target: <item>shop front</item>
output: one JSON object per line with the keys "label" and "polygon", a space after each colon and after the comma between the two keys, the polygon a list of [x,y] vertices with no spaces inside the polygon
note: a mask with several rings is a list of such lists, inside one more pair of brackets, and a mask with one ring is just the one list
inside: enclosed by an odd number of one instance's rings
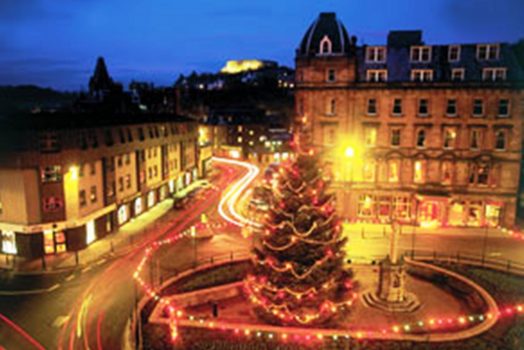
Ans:
{"label": "shop front", "polygon": [[446,211],[450,201],[450,197],[446,196],[426,195],[416,195],[415,198],[417,202],[416,204],[415,221],[422,227],[440,227],[445,225],[446,219]]}

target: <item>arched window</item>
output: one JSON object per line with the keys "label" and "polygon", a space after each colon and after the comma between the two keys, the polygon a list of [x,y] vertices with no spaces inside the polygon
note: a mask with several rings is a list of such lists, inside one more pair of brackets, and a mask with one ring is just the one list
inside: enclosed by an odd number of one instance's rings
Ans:
{"label": "arched window", "polygon": [[417,133],[416,146],[419,148],[423,148],[425,147],[426,137],[426,133],[424,129],[420,129]]}
{"label": "arched window", "polygon": [[331,41],[327,35],[325,36],[324,36],[320,42],[320,48],[319,52],[321,55],[325,55],[333,53],[332,52],[332,45]]}
{"label": "arched window", "polygon": [[498,150],[505,150],[506,148],[506,134],[504,130],[500,130],[496,132],[495,137],[495,149]]}
{"label": "arched window", "polygon": [[335,115],[336,113],[336,107],[337,109],[336,103],[336,99],[333,98],[329,100],[327,114],[331,115]]}

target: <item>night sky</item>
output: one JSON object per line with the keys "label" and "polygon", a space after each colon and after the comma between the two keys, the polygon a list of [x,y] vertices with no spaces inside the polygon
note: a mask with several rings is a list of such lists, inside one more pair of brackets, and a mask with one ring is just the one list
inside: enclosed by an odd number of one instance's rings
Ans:
{"label": "night sky", "polygon": [[392,1],[318,0],[106,0],[0,0],[0,85],[13,84],[35,84],[65,90],[84,90],[98,55],[105,56],[112,77],[127,84],[131,79],[152,81],[159,85],[170,85],[180,73],[187,74],[193,70],[215,72],[229,59],[254,58],[271,59],[292,67],[295,48],[309,25],[321,11],[335,11],[352,35],[357,35],[359,43],[384,44],[390,29],[423,29],[426,43],[454,43],[504,41],[514,42],[524,37],[524,0],[398,0]]}

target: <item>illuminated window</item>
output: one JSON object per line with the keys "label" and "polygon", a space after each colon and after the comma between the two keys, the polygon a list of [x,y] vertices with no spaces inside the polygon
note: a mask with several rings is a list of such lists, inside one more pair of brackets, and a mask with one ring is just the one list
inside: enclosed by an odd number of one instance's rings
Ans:
{"label": "illuminated window", "polygon": [[389,218],[391,213],[391,197],[387,196],[379,196],[377,202],[377,207],[378,205],[377,213],[380,219],[381,218]]}
{"label": "illuminated window", "polygon": [[450,128],[446,128],[444,131],[444,135],[443,146],[444,149],[453,149],[455,146],[456,135],[456,131],[454,129]]}
{"label": "illuminated window", "polygon": [[55,232],[54,235],[55,243],[55,247],[56,253],[62,253],[66,251],[66,241],[65,234],[62,232]]}
{"label": "illuminated window", "polygon": [[451,62],[458,62],[460,59],[461,47],[458,45],[450,45],[448,48],[448,61]]}
{"label": "illuminated window", "polygon": [[63,207],[63,202],[61,198],[59,197],[52,196],[50,197],[46,197],[42,199],[43,203],[43,211],[46,212],[55,212],[59,210]]}
{"label": "illuminated window", "polygon": [[53,166],[47,166],[41,169],[41,180],[43,183],[52,182],[57,182],[62,180],[61,166],[55,165]]}
{"label": "illuminated window", "polygon": [[484,68],[482,72],[482,80],[485,81],[505,81],[506,79],[507,68],[502,68],[496,67],[498,68]]}
{"label": "illuminated window", "polygon": [[425,129],[419,129],[417,133],[416,144],[417,147],[420,148],[425,148],[426,142],[426,133]]}
{"label": "illuminated window", "polygon": [[238,144],[239,143],[242,143],[243,139],[240,135],[237,139]]}
{"label": "illuminated window", "polygon": [[369,63],[385,63],[386,61],[386,48],[381,46],[370,46],[366,48],[366,62]]}
{"label": "illuminated window", "polygon": [[412,69],[411,72],[411,81],[426,82],[432,81],[433,79],[433,70],[429,69]]}
{"label": "illuminated window", "polygon": [[96,240],[96,235],[95,222],[96,221],[92,220],[86,223],[86,244],[88,245],[92,243],[92,242]]}
{"label": "illuminated window", "polygon": [[389,160],[388,163],[388,181],[392,183],[397,183],[399,180],[399,171],[400,165],[398,160]]}
{"label": "illuminated window", "polygon": [[477,150],[481,148],[482,140],[482,131],[479,129],[472,129],[470,135],[470,149],[475,150]]}
{"label": "illuminated window", "polygon": [[506,131],[504,130],[497,130],[495,134],[495,149],[498,150],[505,150],[506,148]]}
{"label": "illuminated window", "polygon": [[147,203],[149,208],[153,207],[155,204],[155,193],[154,191],[150,191],[147,198],[148,202]]}
{"label": "illuminated window", "polygon": [[366,71],[366,80],[369,82],[386,82],[387,80],[387,70],[385,69],[370,69]]}
{"label": "illuminated window", "polygon": [[414,174],[413,179],[414,183],[423,183],[425,180],[425,165],[423,160],[416,160],[414,163]]}
{"label": "illuminated window", "polygon": [[469,183],[473,185],[486,186],[487,186],[489,182],[490,168],[489,164],[483,163],[481,164],[471,164],[470,166]]}
{"label": "illuminated window", "polygon": [[374,98],[372,98],[367,100],[367,115],[376,115],[377,113],[377,100]]}
{"label": "illuminated window", "polygon": [[426,63],[431,61],[431,51],[432,51],[430,46],[415,46],[411,47],[411,52],[410,56],[411,62]]}
{"label": "illuminated window", "polygon": [[477,59],[480,60],[495,60],[499,58],[499,45],[497,44],[481,44],[477,45]]}
{"label": "illuminated window", "polygon": [[249,130],[249,135],[252,135],[250,136],[254,135],[254,130]]}
{"label": "illuminated window", "polygon": [[14,231],[1,231],[1,234],[2,252],[6,254],[17,254],[16,235]]}
{"label": "illuminated window", "polygon": [[333,53],[332,52],[332,45],[331,41],[327,35],[325,35],[322,39],[320,43],[320,50],[319,52],[321,55],[325,55]]}
{"label": "illuminated window", "polygon": [[243,126],[241,125],[240,124],[237,128],[238,133],[239,132],[242,132],[243,130]]}
{"label": "illuminated window", "polygon": [[508,117],[509,115],[509,100],[507,99],[501,99],[499,100],[498,111],[498,117],[502,118],[504,117]]}
{"label": "illuminated window", "polygon": [[393,129],[392,128],[391,133],[390,145],[396,147],[400,146],[401,134],[401,130],[399,129]]}
{"label": "illuminated window", "polygon": [[444,161],[443,163],[442,161],[441,174],[441,180],[442,184],[446,185],[450,185],[452,183],[453,169],[453,163],[449,161]]}
{"label": "illuminated window", "polygon": [[473,102],[473,109],[472,113],[474,117],[482,117],[484,113],[484,107],[483,100],[481,99],[474,99]]}
{"label": "illuminated window", "polygon": [[401,218],[405,219],[409,218],[410,214],[410,201],[408,197],[393,197],[393,215],[397,218]]}
{"label": "illuminated window", "polygon": [[143,198],[139,197],[137,198],[136,198],[134,203],[135,215],[140,215],[138,214],[142,213],[143,208],[142,203],[142,199]]}
{"label": "illuminated window", "polygon": [[451,80],[454,81],[463,81],[465,77],[465,69],[463,68],[453,68],[451,71]]}
{"label": "illuminated window", "polygon": [[44,230],[43,233],[43,237],[44,253],[47,254],[53,254],[55,251],[54,233],[53,230]]}
{"label": "illuminated window", "polygon": [[394,98],[392,112],[393,116],[401,116],[402,114],[402,99],[398,98],[396,98],[395,100]]}
{"label": "illuminated window", "polygon": [[375,181],[376,167],[376,162],[373,160],[364,163],[363,168],[363,181],[368,182],[373,182]]}
{"label": "illuminated window", "polygon": [[418,116],[424,116],[422,117],[428,116],[429,112],[429,103],[428,99],[419,99],[418,104]]}
{"label": "illuminated window", "polygon": [[369,195],[361,195],[359,196],[358,209],[358,216],[361,217],[371,217],[375,216],[375,202],[373,197]]}
{"label": "illuminated window", "polygon": [[446,115],[450,117],[455,117],[457,114],[457,100],[455,99],[449,99],[447,100]]}
{"label": "illuminated window", "polygon": [[377,137],[377,127],[367,126],[364,129],[364,142],[367,147],[373,147],[376,145]]}
{"label": "illuminated window", "polygon": [[97,193],[96,186],[91,186],[90,191],[90,199],[91,203],[95,203],[97,200]]}

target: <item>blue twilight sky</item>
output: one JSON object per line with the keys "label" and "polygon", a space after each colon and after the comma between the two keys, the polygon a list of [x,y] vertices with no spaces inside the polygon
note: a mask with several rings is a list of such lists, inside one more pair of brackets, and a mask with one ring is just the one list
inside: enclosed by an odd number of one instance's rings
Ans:
{"label": "blue twilight sky", "polygon": [[170,85],[180,73],[217,71],[227,59],[256,58],[271,59],[292,66],[295,49],[309,25],[321,11],[335,11],[352,35],[357,35],[360,43],[385,43],[387,32],[392,29],[422,29],[427,43],[514,41],[524,37],[524,0],[243,0],[0,0],[0,84],[35,84],[66,90],[84,90],[98,55],[105,56],[112,77],[127,84],[131,79],[152,81],[159,85]]}

